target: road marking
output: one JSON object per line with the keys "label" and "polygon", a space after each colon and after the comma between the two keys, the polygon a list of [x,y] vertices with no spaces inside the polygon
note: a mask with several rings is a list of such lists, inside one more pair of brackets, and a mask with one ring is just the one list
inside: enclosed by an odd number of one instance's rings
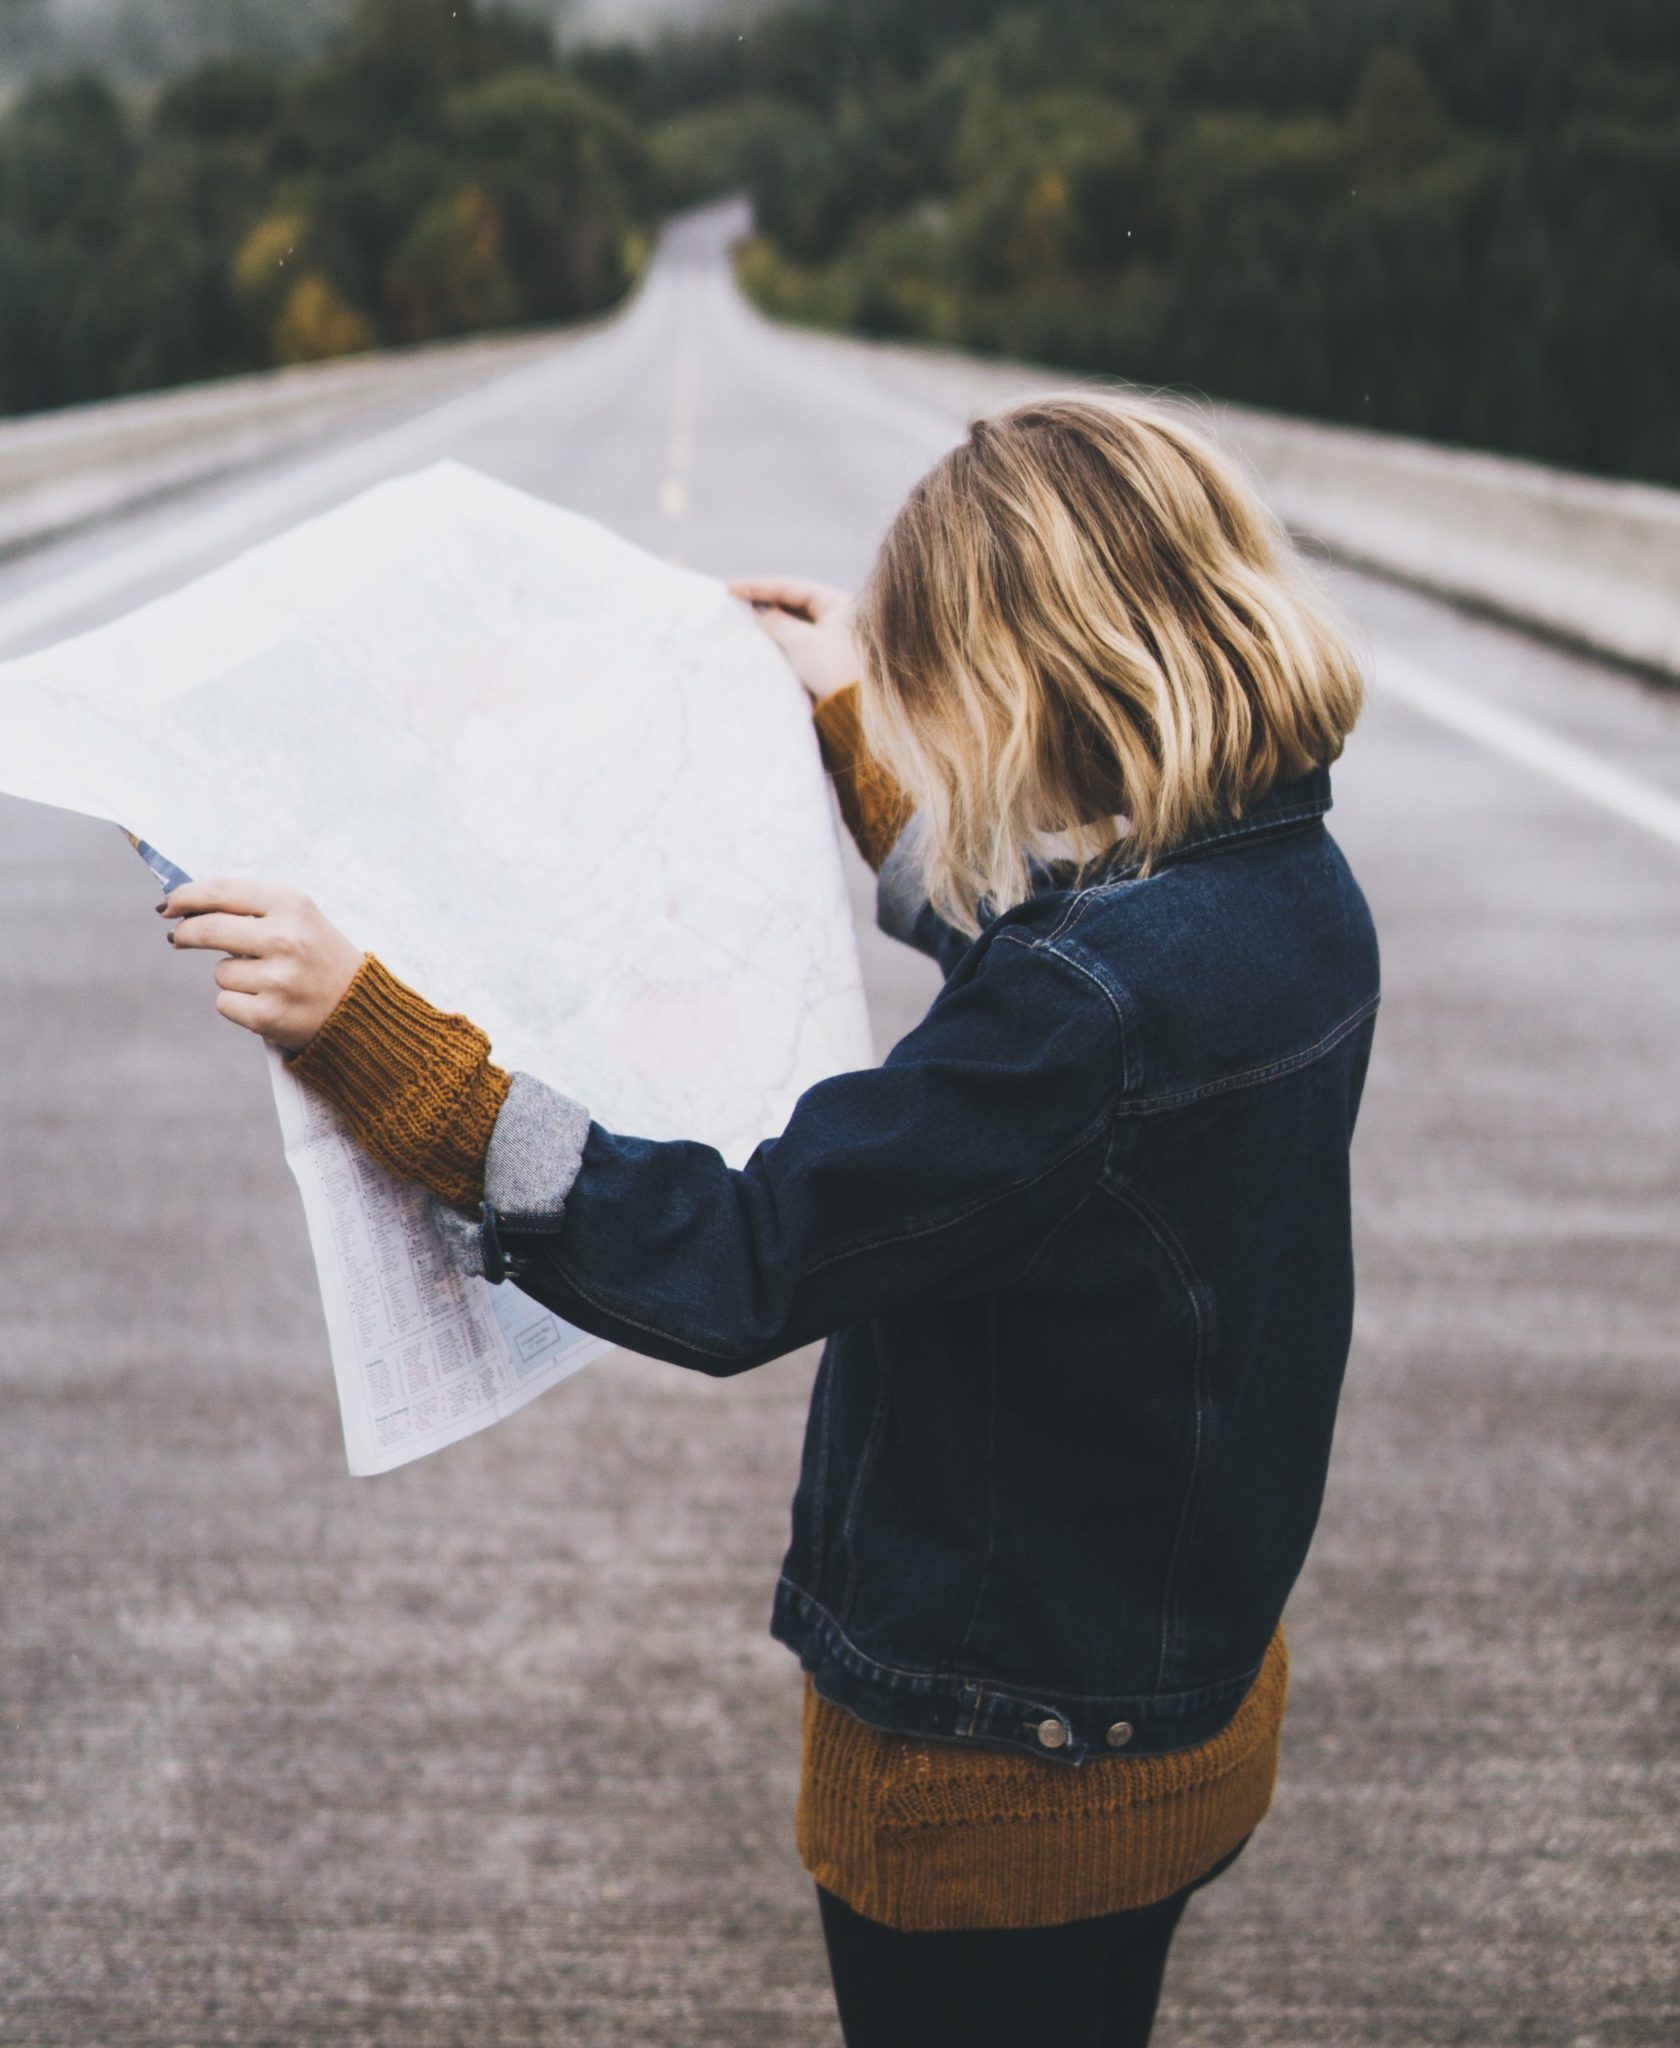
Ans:
{"label": "road marking", "polygon": [[[91,610],[112,597],[273,529],[285,519],[317,509],[334,494],[376,481],[404,456],[495,418],[543,388],[561,354],[576,358],[598,345],[610,346],[622,324],[556,347],[555,353],[469,390],[371,436],[251,487],[0,603],[0,649]],[[1375,685],[1422,715],[1568,789],[1667,843],[1680,847],[1680,801],[1528,719],[1474,697],[1402,658],[1382,657],[1372,671]],[[962,429],[926,403],[890,397],[831,359],[805,351],[744,303],[724,276],[708,280],[734,320],[735,340],[788,381],[818,389],[830,399],[936,456],[962,437]],[[694,445],[695,367],[691,282],[673,382],[667,475],[658,489],[659,510],[672,522],[687,517]]]}
{"label": "road marking", "polygon": [[[1487,703],[1398,658],[1384,657],[1375,666],[1372,681],[1423,715],[1566,788],[1670,844],[1680,846],[1680,801],[1530,720]],[[724,317],[735,316],[741,338],[771,370],[818,389],[830,401],[872,417],[899,438],[936,457],[962,437],[962,430],[925,402],[888,397],[830,357],[800,350],[776,350],[779,331],[735,292],[729,292]]]}
{"label": "road marking", "polygon": [[725,269],[714,281],[714,312],[736,328],[732,340],[737,357],[750,352],[785,382],[816,389],[833,403],[874,420],[931,461],[963,440],[969,408],[953,419],[925,402],[894,397],[865,382],[859,372],[827,355],[815,335],[804,348],[800,331],[780,328],[742,296]]}
{"label": "road marking", "polygon": [[1379,655],[1371,674],[1377,687],[1423,715],[1595,803],[1665,842],[1680,847],[1680,801],[1533,721],[1467,693],[1404,659]]}
{"label": "road marking", "polygon": [[[1436,722],[1516,762],[1670,844],[1680,846],[1680,801],[1533,721],[1484,701],[1395,656],[1378,659],[1372,677],[1377,686]],[[917,445],[935,457],[962,437],[962,431],[926,403],[888,398],[831,358],[775,351],[776,328],[735,293],[729,310],[746,316],[738,322],[743,333],[772,368],[820,389],[828,399],[875,418],[899,438]]]}
{"label": "road marking", "polygon": [[676,331],[672,370],[672,395],[666,463],[667,473],[657,489],[657,505],[662,517],[674,521],[686,518],[690,506],[687,474],[693,462],[695,440],[697,361],[694,313],[695,273],[693,264],[684,266],[676,300]]}

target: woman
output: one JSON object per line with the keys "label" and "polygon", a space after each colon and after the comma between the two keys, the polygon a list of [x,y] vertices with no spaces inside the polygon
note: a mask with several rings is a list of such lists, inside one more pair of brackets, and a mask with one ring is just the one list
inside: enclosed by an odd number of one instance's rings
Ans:
{"label": "woman", "polygon": [[815,1880],[845,2038],[860,2044],[1141,2044],[1148,2039],[1171,1934],[1189,1893],[1234,1858],[1271,1801],[1287,1675],[1280,1617],[1316,1521],[1352,1318],[1348,1153],[1378,998],[1377,947],[1361,893],[1324,827],[1329,775],[1362,699],[1356,667],[1278,527],[1239,476],[1179,417],[1118,399],[1059,398],[984,420],[910,494],[855,608],[812,584],[740,583],[806,683],[846,820],[879,873],[881,922],[946,970],[930,1012],[877,1069],[819,1083],[740,1172],[704,1146],[619,1136],[529,1075],[502,1073],[473,1025],[435,1011],[292,893],[239,883],[192,883],[165,900],[176,944],[220,950],[218,1009],[284,1048],[377,1159],[432,1190],[458,1262],[633,1350],[726,1375],[825,1337],[772,1627],[807,1671],[797,1842]]}

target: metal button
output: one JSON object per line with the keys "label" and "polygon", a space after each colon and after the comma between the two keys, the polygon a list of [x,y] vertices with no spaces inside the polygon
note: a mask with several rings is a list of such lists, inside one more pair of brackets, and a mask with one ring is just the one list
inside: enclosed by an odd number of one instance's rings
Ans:
{"label": "metal button", "polygon": [[1040,1744],[1047,1749],[1058,1749],[1067,1741],[1067,1734],[1062,1722],[1052,1717],[1039,1722],[1034,1732]]}
{"label": "metal button", "polygon": [[1122,1720],[1111,1725],[1106,1732],[1105,1741],[1108,1747],[1115,1749],[1123,1748],[1131,1741],[1134,1733],[1133,1724]]}

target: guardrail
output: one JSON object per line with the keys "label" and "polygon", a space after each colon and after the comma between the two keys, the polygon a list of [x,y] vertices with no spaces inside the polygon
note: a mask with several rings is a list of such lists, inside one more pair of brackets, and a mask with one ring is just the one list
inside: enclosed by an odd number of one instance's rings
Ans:
{"label": "guardrail", "polygon": [[[1214,422],[1291,526],[1348,560],[1666,678],[1680,681],[1680,491],[1603,481],[1512,459],[1221,404]],[[469,384],[555,344],[555,334],[478,337],[252,375],[0,423],[0,556],[284,451],[351,417]],[[981,374],[1002,399],[1069,381],[1065,373],[824,335],[822,343],[919,380],[951,363]]]}
{"label": "guardrail", "polygon": [[265,372],[0,421],[0,556],[17,552],[96,521],[308,443],[350,418],[426,399],[466,386],[555,346],[556,333],[521,333],[429,344]]}
{"label": "guardrail", "polygon": [[1523,461],[1233,407],[1218,407],[1215,416],[1222,435],[1255,472],[1273,505],[1291,526],[1346,559],[1666,678],[1680,680],[1680,491],[1600,480]]}
{"label": "guardrail", "polygon": [[[1525,461],[1203,400],[1193,410],[1247,465],[1287,524],[1339,557],[1671,681],[1680,681],[1680,490],[1605,481]],[[798,328],[801,344],[863,368],[884,395],[921,402],[934,416],[1002,407],[1049,390],[1116,384],[1040,365],[968,355],[934,346],[870,340]]]}

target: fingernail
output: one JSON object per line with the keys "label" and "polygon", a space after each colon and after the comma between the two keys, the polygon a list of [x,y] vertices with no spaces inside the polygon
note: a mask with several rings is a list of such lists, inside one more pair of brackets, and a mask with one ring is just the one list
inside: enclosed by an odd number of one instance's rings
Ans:
{"label": "fingernail", "polygon": [[166,941],[172,948],[175,943],[175,932],[173,928],[166,930]]}
{"label": "fingernail", "polygon": [[158,901],[154,906],[154,910],[159,914],[164,913],[168,907],[168,900],[165,898]]}

